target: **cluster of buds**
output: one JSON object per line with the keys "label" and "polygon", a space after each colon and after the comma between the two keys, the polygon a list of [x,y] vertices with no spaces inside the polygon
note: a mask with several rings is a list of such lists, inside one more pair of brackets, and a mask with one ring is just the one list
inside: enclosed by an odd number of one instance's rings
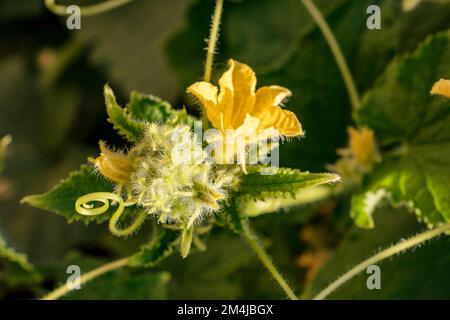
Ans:
{"label": "cluster of buds", "polygon": [[138,205],[144,207],[149,214],[156,215],[160,223],[175,223],[182,229],[189,229],[200,222],[202,218],[220,210],[220,203],[226,199],[227,189],[233,183],[235,175],[232,170],[220,169],[209,161],[198,140],[187,125],[181,125],[174,127],[164,125],[150,124],[142,141],[131,150],[129,154],[134,161],[133,172],[130,177],[132,197],[136,199]]}
{"label": "cluster of buds", "polygon": [[[182,253],[185,257],[189,250],[194,228],[198,225],[207,217],[219,211],[226,200],[229,190],[236,184],[239,170],[237,166],[215,165],[208,157],[201,144],[201,140],[196,137],[189,126],[182,124],[174,126],[151,123],[147,126],[145,134],[139,143],[132,147],[128,153],[109,149],[104,143],[100,142],[100,156],[89,159],[101,174],[116,185],[115,196],[98,193],[99,198],[88,197],[89,201],[105,201],[99,197],[104,196],[110,200],[119,199],[119,208],[110,220],[110,229],[112,233],[121,236],[126,236],[138,228],[144,220],[137,217],[131,228],[119,230],[116,225],[125,205],[135,205],[141,208],[146,214],[155,216],[160,224],[173,226],[182,231]],[[78,213],[90,215],[90,204],[80,202],[77,207]],[[126,194],[126,202],[121,201],[122,194]]]}

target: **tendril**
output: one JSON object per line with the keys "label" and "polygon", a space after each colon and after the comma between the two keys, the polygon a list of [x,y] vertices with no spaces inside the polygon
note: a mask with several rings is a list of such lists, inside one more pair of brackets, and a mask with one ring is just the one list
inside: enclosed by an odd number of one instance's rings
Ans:
{"label": "tendril", "polygon": [[[87,216],[94,216],[102,214],[108,211],[109,207],[109,200],[114,201],[118,203],[118,207],[116,211],[122,213],[124,209],[124,202],[122,198],[118,195],[113,193],[105,192],[98,192],[85,195],[77,199],[75,205],[76,210],[79,214]],[[100,202],[104,204],[98,208],[94,206],[93,202]]]}
{"label": "tendril", "polygon": [[[81,16],[90,16],[106,12],[116,8],[132,1],[133,0],[109,0],[111,1],[106,1],[96,4],[84,7],[81,7]],[[67,10],[67,6],[58,4],[56,4],[56,0],[45,0],[45,4],[48,9],[55,14],[63,16],[68,15]]]}
{"label": "tendril", "polygon": [[[91,193],[78,198],[75,204],[75,208],[78,213],[85,216],[95,216],[107,212],[110,206],[110,201],[112,201],[114,205],[117,204],[118,206],[116,210],[112,215],[109,222],[109,229],[112,234],[116,236],[123,237],[130,235],[140,227],[145,220],[146,214],[144,210],[140,211],[134,221],[127,227],[122,229],[117,226],[126,206],[136,205],[136,201],[130,200],[124,201],[122,197],[114,193],[106,192],[97,192],[95,193]],[[104,204],[98,207],[95,207],[94,202],[99,202]]]}

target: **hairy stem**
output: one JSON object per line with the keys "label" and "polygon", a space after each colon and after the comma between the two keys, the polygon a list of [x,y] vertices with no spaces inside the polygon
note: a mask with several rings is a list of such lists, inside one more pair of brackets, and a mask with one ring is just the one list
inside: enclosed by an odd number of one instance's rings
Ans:
{"label": "hairy stem", "polygon": [[340,71],[346,86],[351,101],[353,112],[355,112],[360,109],[361,102],[354,80],[350,71],[348,65],[336,39],[332,31],[321,13],[315,5],[311,0],[300,0],[313,18],[317,24],[329,46],[335,59]]}
{"label": "hairy stem", "polygon": [[402,241],[391,247],[386,249],[363,261],[344,274],[314,297],[313,300],[321,300],[325,298],[343,284],[371,265],[375,264],[385,259],[395,255],[445,233],[445,232],[450,231],[450,222],[437,228],[420,233],[412,237],[405,241]]}
{"label": "hairy stem", "polygon": [[246,240],[255,252],[260,260],[287,295],[291,300],[298,300],[298,299],[293,290],[289,286],[287,282],[279,272],[273,263],[269,255],[261,245],[259,240],[250,227],[247,220],[242,221],[243,231],[244,231],[243,235]]}
{"label": "hairy stem", "polygon": [[[80,8],[82,16],[90,16],[102,13],[111,10],[134,0],[109,0],[101,3],[83,7]],[[56,0],[45,0],[45,4],[48,9],[52,12],[57,15],[61,15],[63,16],[68,15],[67,10],[67,6],[61,5],[55,3]]]}
{"label": "hairy stem", "polygon": [[[104,274],[113,270],[118,269],[127,265],[130,258],[126,257],[103,265],[95,269],[88,272],[80,277],[80,286]],[[56,300],[63,296],[72,290],[73,290],[66,285],[68,284],[64,284],[41,298],[41,300]]]}
{"label": "hairy stem", "polygon": [[209,82],[211,81],[212,68],[214,55],[218,38],[219,28],[221,19],[223,4],[223,0],[216,0],[216,3],[214,13],[212,19],[210,33],[208,41],[207,54],[205,64],[204,77],[204,81]]}

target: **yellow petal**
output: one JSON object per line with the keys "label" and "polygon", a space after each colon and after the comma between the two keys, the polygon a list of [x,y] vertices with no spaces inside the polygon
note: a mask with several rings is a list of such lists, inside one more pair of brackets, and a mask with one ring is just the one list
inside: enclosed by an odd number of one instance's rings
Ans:
{"label": "yellow petal", "polygon": [[440,79],[439,81],[434,84],[431,90],[431,94],[437,94],[445,97],[450,98],[450,80]]}
{"label": "yellow petal", "polygon": [[287,97],[291,95],[290,90],[279,86],[273,86],[267,87],[261,87],[256,93],[256,98],[255,107],[251,115],[260,118],[259,130],[267,129],[271,127],[278,130],[283,136],[294,136],[303,135],[302,127],[296,115],[292,111],[284,110],[278,105]]}
{"label": "yellow petal", "polygon": [[260,122],[259,118],[254,117],[247,113],[244,122],[240,127],[236,129],[236,136],[246,138],[251,137],[255,135]]}
{"label": "yellow petal", "polygon": [[217,103],[218,88],[207,82],[201,81],[202,82],[197,82],[193,84],[187,88],[187,92],[193,95],[198,98],[200,102],[203,106],[207,113],[207,116],[215,128],[220,128],[220,116],[221,110],[218,109],[219,107]]}
{"label": "yellow petal", "polygon": [[224,115],[223,122],[224,129],[236,129],[244,123],[246,114],[251,112],[254,106],[255,100],[256,77],[254,72],[248,65],[229,59],[229,68],[222,76],[219,81],[220,92],[218,99],[220,107],[223,111]]}

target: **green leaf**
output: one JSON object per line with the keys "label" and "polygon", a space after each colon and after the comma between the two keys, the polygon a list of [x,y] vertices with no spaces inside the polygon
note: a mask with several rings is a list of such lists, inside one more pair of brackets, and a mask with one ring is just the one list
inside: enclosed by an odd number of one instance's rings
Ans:
{"label": "green leaf", "polygon": [[[170,272],[162,271],[157,271],[139,270],[127,268],[120,268],[120,269],[109,272],[82,286],[82,290],[74,290],[67,294],[63,299],[78,300],[108,300],[112,299],[117,300],[143,300],[168,299],[168,288],[171,278]],[[59,270],[54,270],[51,274],[62,274],[60,281],[65,282],[67,276],[65,272],[60,272],[60,270],[65,270],[68,265],[78,265],[83,274],[111,261],[107,261],[86,255],[82,255],[76,252],[71,252],[61,265],[56,266]]]}
{"label": "green leaf", "polygon": [[8,246],[2,236],[0,234],[0,260],[1,264],[0,271],[0,284],[6,283],[5,284],[12,287],[26,283],[35,283],[40,281],[41,277],[30,262],[25,254],[16,252],[14,249]]}
{"label": "green leaf", "polygon": [[174,110],[170,104],[158,97],[133,91],[131,94],[130,101],[127,105],[127,108],[133,117],[138,120],[146,122],[169,123],[185,123],[192,126],[194,124],[195,118],[188,115],[185,109],[179,110]]}
{"label": "green leaf", "polygon": [[193,126],[195,118],[186,114],[186,110],[174,110],[169,103],[155,96],[143,94],[135,91],[131,93],[130,101],[125,108],[120,107],[117,102],[113,92],[109,86],[105,85],[104,91],[107,114],[109,115],[108,121],[112,123],[119,133],[129,141],[134,143],[139,142],[142,137],[145,133],[146,123],[150,122],[167,123],[175,124],[180,123],[184,123]]}
{"label": "green leaf", "polygon": [[320,185],[338,182],[340,179],[339,175],[332,173],[314,173],[304,172],[296,169],[282,168],[267,168],[258,166],[250,168],[248,174],[242,176],[236,196],[254,199],[260,199],[264,200],[267,197],[286,197],[290,196],[295,197],[297,193],[306,188],[314,187]]}
{"label": "green leaf", "polygon": [[127,108],[134,117],[139,120],[144,121],[148,121],[164,123],[171,117],[173,113],[172,114],[171,106],[168,102],[164,101],[158,97],[152,95],[148,95],[134,91],[130,95],[130,101],[127,105]]}
{"label": "green leaf", "polygon": [[[206,244],[208,248],[206,252],[193,252],[185,259],[180,259],[175,255],[162,264],[162,268],[169,270],[172,276],[169,299],[241,299],[245,297],[244,291],[246,286],[243,282],[253,276],[250,281],[255,280],[259,275],[263,274],[265,279],[268,279],[259,265],[256,257],[252,253],[244,241],[235,235],[229,233],[222,229],[214,230],[221,233],[206,237]],[[253,271],[249,276],[243,276],[243,268],[257,266],[257,272]]]}
{"label": "green leaf", "polygon": [[170,273],[162,271],[153,273],[146,272],[134,273],[121,270],[114,272],[108,273],[100,278],[88,283],[83,290],[74,290],[68,295],[66,299],[95,300],[162,300],[167,299],[169,282],[171,278]]}
{"label": "green leaf", "polygon": [[[395,151],[384,154],[384,161],[367,177],[362,194],[354,198],[351,215],[361,227],[373,227],[370,210],[374,205],[372,195],[382,193],[389,197],[394,204],[406,204],[414,209],[419,219],[430,225],[450,220],[450,191],[448,184],[450,177],[450,167],[448,163],[450,156],[450,102],[445,98],[430,96],[429,92],[434,82],[441,78],[450,78],[450,70],[448,66],[450,59],[450,32],[448,31],[430,38],[413,54],[396,58],[389,66],[377,82],[376,86],[365,97],[363,105],[358,114],[358,122],[360,126],[366,126],[375,130],[377,140],[381,146],[388,146]],[[375,204],[383,197],[377,197]]]}
{"label": "green leaf", "polygon": [[[121,92],[130,92],[134,90],[154,93],[162,97],[175,100],[178,94],[174,88],[174,80],[162,52],[161,47],[170,32],[177,29],[182,22],[182,15],[186,6],[185,2],[177,0],[166,0],[164,1],[133,1],[115,10],[110,10],[93,18],[82,19],[82,28],[72,35],[76,39],[92,49],[87,56],[89,65],[93,65],[97,70],[101,69],[106,79],[117,85]],[[61,20],[62,26],[65,30],[65,20]],[[133,35],[125,40],[123,35]],[[66,1],[59,1],[64,4],[71,4]],[[193,57],[189,57],[189,63]],[[90,3],[86,0],[85,5]],[[96,45],[91,47],[91,43]]]}
{"label": "green leaf", "polygon": [[53,189],[45,194],[28,196],[23,199],[21,203],[27,203],[32,206],[38,208],[54,212],[64,217],[70,222],[81,220],[86,223],[95,222],[99,223],[109,219],[116,207],[111,206],[108,212],[95,216],[85,216],[77,213],[75,209],[75,203],[78,198],[87,194],[97,192],[113,192],[114,186],[96,173],[94,168],[90,166],[81,166],[80,170],[71,173],[67,179],[63,180]]}
{"label": "green leaf", "polygon": [[242,220],[248,217],[255,217],[262,214],[276,211],[282,208],[304,204],[313,201],[321,199],[329,194],[328,190],[324,191],[317,188],[320,185],[338,182],[340,179],[339,175],[331,173],[315,173],[303,172],[296,169],[255,166],[248,168],[248,173],[241,176],[238,189],[232,193],[230,200],[220,214],[217,215],[217,221],[221,226],[226,226],[236,233],[242,233]]}
{"label": "green leaf", "polygon": [[156,239],[148,244],[141,246],[140,252],[134,255],[129,261],[129,265],[133,267],[153,267],[164,259],[172,254],[180,236],[178,231],[163,229],[157,239]]}
{"label": "green leaf", "polygon": [[[448,236],[444,236],[438,239],[433,240],[386,260],[377,263],[381,270],[381,290],[368,290],[366,283],[370,274],[362,272],[344,284],[331,294],[327,299],[380,299],[384,300],[407,299],[448,299],[450,295],[450,289],[448,285],[450,279],[450,275],[448,267],[450,263],[450,240]],[[377,228],[370,230],[365,230],[354,227],[347,235],[336,252],[321,269],[307,291],[307,298],[311,298],[352,267],[393,244],[424,230],[424,226],[417,223],[413,216],[404,210],[385,209],[376,211],[375,217]]]}
{"label": "green leaf", "polygon": [[117,102],[113,92],[111,88],[107,85],[105,85],[104,90],[106,109],[108,116],[108,121],[113,124],[114,128],[118,130],[118,132],[128,140],[135,143],[139,141],[144,133],[145,129],[145,123],[136,119],[134,119],[127,109],[120,107]]}

